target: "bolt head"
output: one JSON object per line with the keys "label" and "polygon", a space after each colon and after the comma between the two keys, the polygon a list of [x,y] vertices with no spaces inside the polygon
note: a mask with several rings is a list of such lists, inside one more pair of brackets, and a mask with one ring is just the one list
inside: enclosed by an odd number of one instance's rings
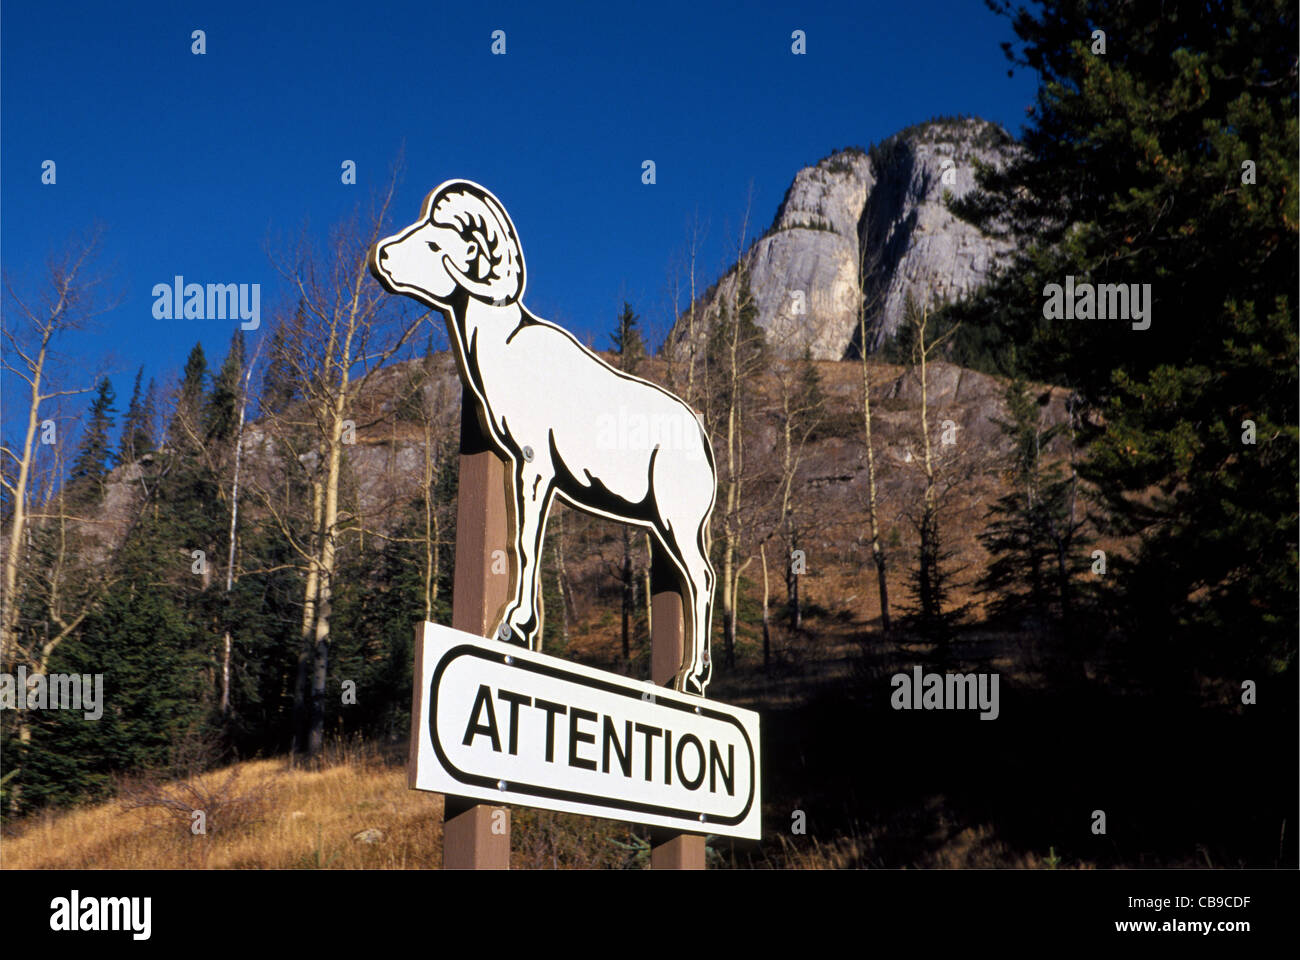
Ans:
{"label": "bolt head", "polygon": [[505,641],[510,639],[511,635],[510,627],[507,624],[503,623],[498,627],[497,633],[498,639]]}
{"label": "bolt head", "polygon": [[507,789],[507,783],[503,780],[499,780],[497,786],[499,790],[504,791]]}
{"label": "bolt head", "polygon": [[522,450],[522,453],[525,461],[531,462],[534,458],[534,452],[532,446],[525,445]]}

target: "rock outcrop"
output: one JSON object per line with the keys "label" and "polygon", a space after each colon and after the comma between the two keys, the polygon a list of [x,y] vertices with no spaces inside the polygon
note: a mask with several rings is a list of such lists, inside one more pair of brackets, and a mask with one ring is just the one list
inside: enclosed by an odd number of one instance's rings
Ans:
{"label": "rock outcrop", "polygon": [[[838,151],[797,173],[770,228],[741,258],[760,326],[775,350],[795,356],[810,348],[814,359],[835,360],[858,354],[859,299],[864,303],[868,353],[876,351],[901,325],[909,296],[919,303],[957,299],[980,285],[1009,249],[955,218],[944,205],[945,193],[959,198],[974,188],[976,163],[1002,166],[1016,147],[1002,128],[979,119],[936,120],[908,128],[867,152],[854,148]],[[734,266],[701,301],[697,316],[713,317],[722,305],[735,303],[739,273]],[[680,322],[673,341],[680,349],[688,338]]]}

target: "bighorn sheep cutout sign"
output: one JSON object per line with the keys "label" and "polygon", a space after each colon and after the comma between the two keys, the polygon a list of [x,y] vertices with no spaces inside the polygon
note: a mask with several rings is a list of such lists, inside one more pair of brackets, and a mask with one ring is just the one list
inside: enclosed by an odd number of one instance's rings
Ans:
{"label": "bighorn sheep cutout sign", "polygon": [[684,656],[674,684],[677,690],[703,695],[711,675],[709,648],[711,606],[715,577],[708,555],[708,529],[716,492],[716,473],[711,446],[699,418],[684,401],[656,385],[613,368],[563,328],[532,315],[524,306],[525,264],[517,232],[502,204],[484,187],[464,179],[444,182],[426,197],[421,218],[402,232],[377,242],[371,253],[371,271],[389,292],[412,297],[443,312],[463,382],[477,401],[489,438],[509,463],[514,583],[496,637],[537,650],[542,619],[538,597],[540,556],[549,509],[554,496],[588,513],[649,529],[658,562],[668,561],[681,578],[685,627]]}

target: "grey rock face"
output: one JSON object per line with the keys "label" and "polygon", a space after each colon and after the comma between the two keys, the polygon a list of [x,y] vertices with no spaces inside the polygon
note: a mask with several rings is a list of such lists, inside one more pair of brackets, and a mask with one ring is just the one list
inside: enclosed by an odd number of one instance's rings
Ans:
{"label": "grey rock face", "polygon": [[[1001,166],[1015,146],[1002,129],[979,119],[926,123],[896,134],[869,155],[857,150],[840,151],[798,172],[770,229],[743,256],[759,324],[772,347],[790,356],[810,348],[815,359],[840,359],[858,353],[860,299],[864,305],[868,352],[874,352],[901,324],[909,294],[918,303],[959,298],[979,286],[1009,249],[952,216],[944,206],[945,191],[958,198],[975,187],[975,161]],[[733,268],[701,303],[706,318],[735,303],[738,272]],[[680,325],[673,341],[680,346],[684,338]]]}

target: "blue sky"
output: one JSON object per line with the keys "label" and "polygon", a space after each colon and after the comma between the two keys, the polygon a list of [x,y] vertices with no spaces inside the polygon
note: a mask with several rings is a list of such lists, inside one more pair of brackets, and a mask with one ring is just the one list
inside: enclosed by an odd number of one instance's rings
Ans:
{"label": "blue sky", "polygon": [[[30,288],[46,258],[99,219],[107,227],[101,263],[121,303],[63,348],[77,373],[104,369],[112,375],[122,411],[138,365],[161,382],[176,373],[194,341],[201,341],[213,366],[225,355],[233,321],[154,320],[152,287],[179,274],[194,282],[262,283],[263,320],[278,288],[264,250],[268,237],[292,235],[305,224],[317,235],[367,201],[405,144],[405,169],[393,213],[400,227],[415,218],[425,192],[452,176],[478,180],[501,197],[518,227],[528,265],[527,306],[605,347],[619,304],[626,297],[660,336],[667,327],[667,276],[696,213],[709,229],[701,267],[707,285],[729,264],[751,181],[754,231],[766,229],[795,171],[841,146],[867,144],[937,114],[975,114],[1018,131],[1034,93],[1031,75],[1009,76],[998,43],[1010,38],[1010,25],[975,0],[897,3],[619,4],[265,3],[66,3],[54,1],[0,7],[0,259],[20,288]],[[12,437],[17,396],[5,381],[5,432]],[[341,184],[342,161],[357,162],[357,186]],[[806,31],[807,54],[791,54],[793,30]],[[57,163],[57,184],[41,184],[41,163]],[[194,29],[206,32],[206,54],[190,53]],[[506,55],[489,52],[496,29],[506,31]],[[641,183],[642,161],[655,161],[657,183]]]}

